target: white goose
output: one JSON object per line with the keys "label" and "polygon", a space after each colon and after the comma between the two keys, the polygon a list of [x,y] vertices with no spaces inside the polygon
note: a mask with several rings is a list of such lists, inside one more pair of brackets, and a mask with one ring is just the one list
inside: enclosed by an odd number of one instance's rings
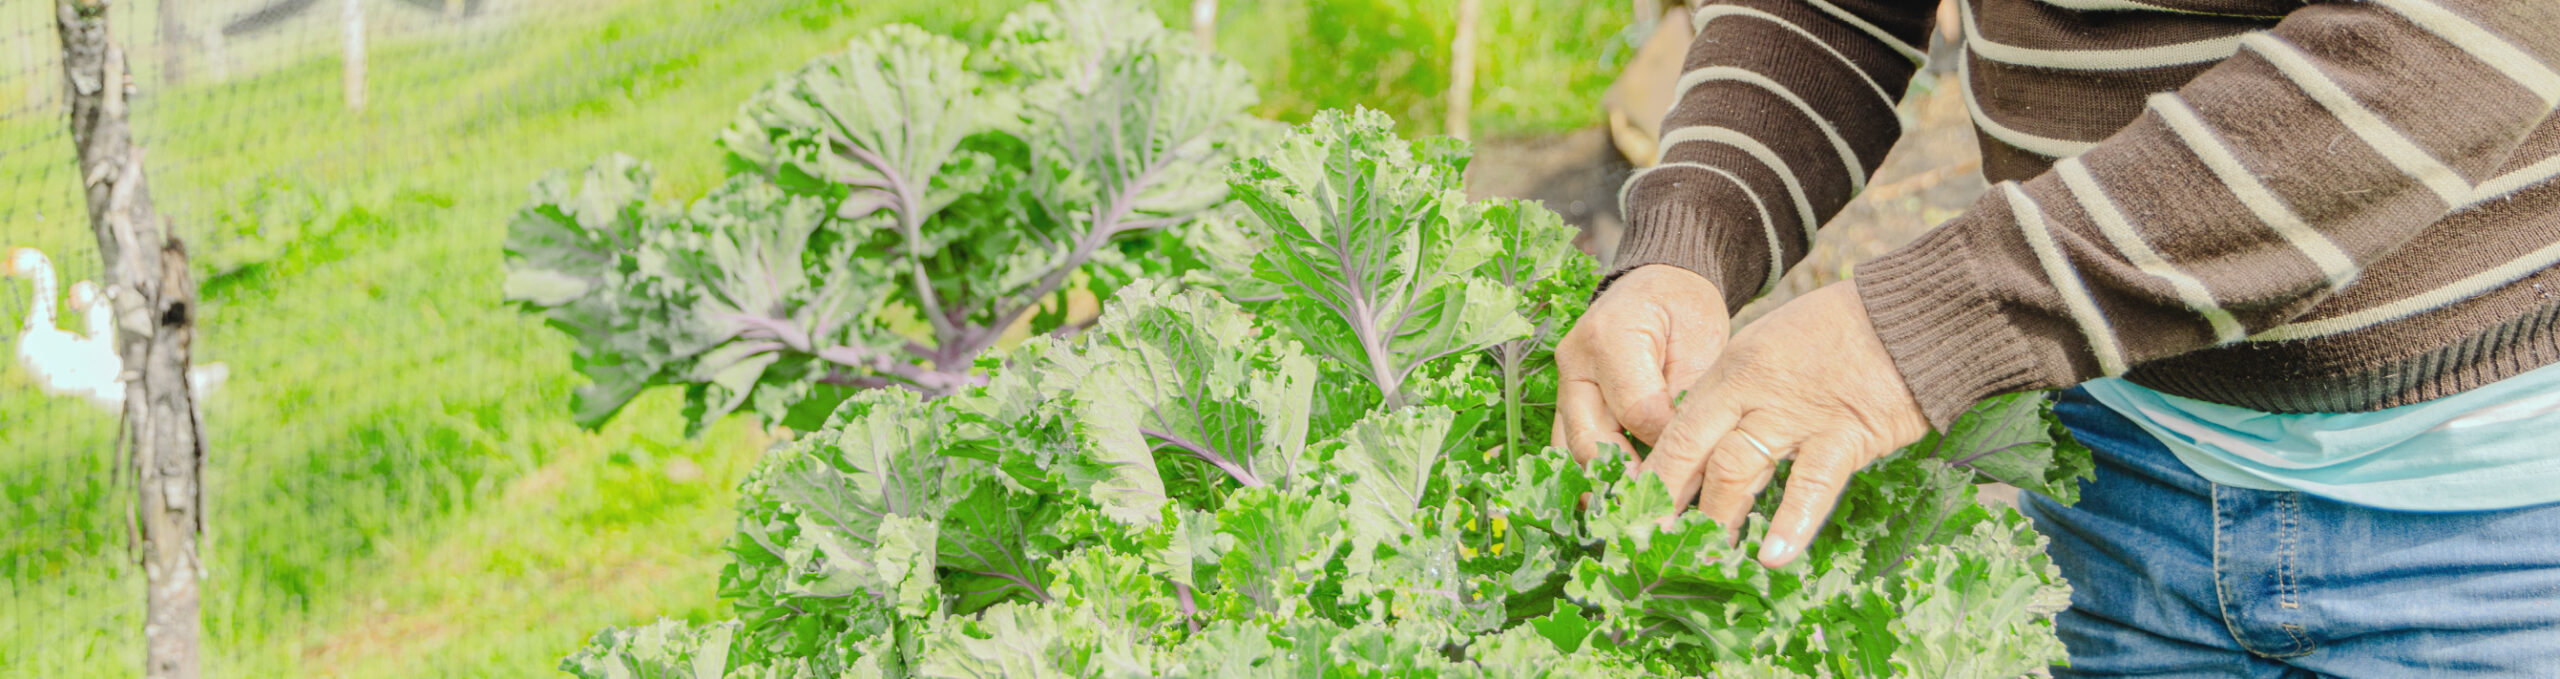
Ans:
{"label": "white goose", "polygon": [[[55,299],[58,283],[48,257],[29,247],[9,251],[5,274],[30,279],[35,291],[18,343],[18,359],[34,376],[40,388],[50,394],[81,397],[102,408],[120,412],[126,389],[119,376],[125,371],[114,346],[115,332],[112,307],[88,280],[73,284],[70,307],[84,316],[86,336],[57,328]],[[188,379],[198,399],[206,396],[227,377],[227,367],[217,362],[190,369]]]}
{"label": "white goose", "polygon": [[66,311],[81,313],[85,321],[84,335],[79,340],[101,346],[110,353],[114,352],[115,332],[112,306],[100,297],[100,288],[92,281],[84,280],[72,283],[67,294]]}
{"label": "white goose", "polygon": [[60,329],[56,323],[57,282],[48,257],[31,248],[19,248],[9,251],[6,274],[31,280],[33,291],[30,307],[17,343],[17,358],[47,394],[78,396],[104,408],[120,409],[124,390],[115,380],[122,366],[112,347],[91,342],[76,334]]}

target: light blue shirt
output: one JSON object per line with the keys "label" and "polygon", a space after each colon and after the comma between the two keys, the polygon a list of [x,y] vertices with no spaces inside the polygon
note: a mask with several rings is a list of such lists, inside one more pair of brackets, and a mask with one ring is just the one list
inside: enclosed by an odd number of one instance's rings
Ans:
{"label": "light blue shirt", "polygon": [[2219,484],[2262,490],[2294,490],[2349,503],[2394,510],[2449,511],[2501,509],[2560,502],[2560,365],[2553,364],[2452,396],[2373,412],[2275,414],[2165,394],[2113,377],[2081,385],[2097,400],[2149,432],[2200,476]]}

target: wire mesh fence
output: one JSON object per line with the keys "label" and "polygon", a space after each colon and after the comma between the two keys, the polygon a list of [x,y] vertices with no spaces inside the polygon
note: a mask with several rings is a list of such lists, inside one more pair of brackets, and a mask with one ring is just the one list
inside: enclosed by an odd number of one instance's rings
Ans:
{"label": "wire mesh fence", "polygon": [[[295,625],[325,583],[345,578],[389,537],[490,493],[493,482],[531,467],[524,442],[504,442],[502,393],[526,386],[467,347],[404,351],[389,365],[373,347],[400,344],[416,325],[459,324],[432,291],[393,289],[392,279],[445,276],[412,268],[457,260],[495,272],[496,241],[411,237],[416,220],[458,201],[506,195],[559,164],[490,164],[479,160],[545,131],[520,129],[534,114],[609,108],[659,71],[800,3],[787,0],[710,0],[688,4],[681,20],[651,20],[646,0],[145,0],[112,4],[114,31],[135,81],[127,96],[159,210],[190,249],[205,298],[195,352],[209,446],[205,605],[207,670],[216,676],[250,674],[239,648],[309,634]],[[91,345],[90,299],[73,288],[101,274],[64,113],[66,95],[52,0],[0,0],[0,246],[40,251],[50,264],[0,280],[0,462],[0,676],[132,676],[140,670],[142,575],[132,564],[129,464],[117,447],[118,415],[95,386],[64,377],[115,356]],[[418,397],[387,385],[426,374],[455,396],[418,413]],[[435,166],[486,191],[395,176]],[[572,158],[632,141],[589,135],[559,152]],[[452,303],[495,308],[496,289],[475,282]],[[327,280],[328,291],[277,291],[283,281]],[[566,26],[598,39],[552,40]],[[469,336],[475,328],[436,327],[431,334]],[[706,140],[716,125],[690,131]]]}
{"label": "wire mesh fence", "polygon": [[[159,210],[189,247],[204,294],[194,358],[222,377],[200,397],[209,438],[204,650],[210,676],[359,675],[338,659],[372,652],[380,640],[432,639],[473,623],[352,603],[345,590],[368,566],[410,564],[391,579],[434,580],[456,559],[390,557],[437,523],[526,485],[581,483],[544,473],[555,448],[598,447],[597,439],[646,443],[591,455],[625,468],[597,474],[639,496],[717,495],[761,446],[743,424],[714,444],[683,443],[673,398],[659,399],[657,418],[623,417],[615,428],[659,427],[664,434],[579,436],[568,422],[567,343],[502,306],[497,275],[505,219],[536,177],[621,149],[661,163],[663,194],[698,194],[719,178],[709,141],[747,95],[774,73],[835,47],[859,25],[911,20],[968,42],[1021,0],[117,0],[111,20],[135,77],[131,114]],[[0,247],[31,247],[49,256],[51,285],[34,271],[0,281],[0,476],[0,677],[136,676],[141,659],[143,575],[131,564],[129,463],[119,457],[116,414],[50,374],[69,357],[31,355],[32,337],[78,338],[91,330],[72,285],[101,275],[68,129],[53,0],[0,0]],[[1258,66],[1274,114],[1385,90],[1391,69],[1325,47],[1294,55],[1287,40],[1359,34],[1339,7],[1429,6],[1432,2],[1273,2],[1228,2],[1222,50]],[[1536,3],[1507,3],[1487,25],[1509,44],[1540,45],[1561,55],[1539,62],[1496,50],[1482,104],[1507,111],[1599,72],[1602,86],[1624,56],[1601,49],[1625,5],[1598,1],[1589,12]],[[1483,144],[1474,182],[1494,192],[1536,193],[1567,213],[1605,212],[1626,169],[1599,129],[1548,142]],[[672,527],[646,507],[614,498],[545,522],[628,525],[645,540],[688,543],[715,555],[685,563],[687,592],[711,592],[728,517]],[[1904,238],[1961,206],[1980,185],[1926,180],[1903,192],[1883,191],[1852,217]],[[1919,110],[1929,158],[1958,158],[1966,137],[1960,105]],[[603,582],[623,579],[571,552],[469,564],[481,569],[571,572]],[[1817,254],[1800,288],[1846,275],[1846,262],[1880,251],[1863,236]],[[579,600],[612,624],[642,623],[663,610],[599,596]],[[521,655],[538,659],[463,674],[527,676],[575,645],[574,638]],[[451,587],[464,595],[532,597],[519,587]],[[1429,13],[1415,10],[1371,22],[1399,30]],[[1320,97],[1342,70],[1368,78]],[[1164,16],[1181,16],[1189,0],[1153,0]],[[1932,175],[1894,166],[1877,183]],[[489,534],[503,535],[560,529],[500,525]],[[1441,87],[1408,88],[1422,102]],[[1411,41],[1440,49],[1437,34]]]}

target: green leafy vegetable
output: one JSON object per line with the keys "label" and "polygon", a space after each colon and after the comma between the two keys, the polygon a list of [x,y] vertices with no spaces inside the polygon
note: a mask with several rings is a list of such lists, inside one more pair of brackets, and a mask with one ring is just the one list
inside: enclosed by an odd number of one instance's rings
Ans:
{"label": "green leafy vegetable", "polygon": [[579,421],[595,427],[649,385],[685,385],[696,426],[741,409],[805,431],[854,390],[895,386],[937,396],[956,393],[984,380],[974,361],[1009,337],[1075,330],[1068,303],[1078,290],[1098,295],[1143,275],[1172,273],[1152,253],[1160,233],[1210,214],[1228,201],[1218,172],[1262,127],[1243,113],[1257,98],[1242,70],[1217,57],[1191,51],[1140,8],[1123,0],[1075,0],[1058,7],[1035,5],[1010,17],[984,52],[904,25],[880,29],[779,79],[751,98],[719,140],[731,157],[731,180],[686,206],[655,203],[648,167],[621,155],[598,162],[575,186],[563,175],[544,179],[509,230],[507,295],[574,338],[578,368],[592,383],[578,392]]}
{"label": "green leafy vegetable", "polygon": [[[1862,472],[1802,564],[1773,571],[1748,558],[1765,527],[1755,518],[1738,546],[1701,514],[1682,512],[1660,480],[1611,461],[1587,467],[1527,435],[1553,411],[1533,394],[1551,342],[1578,309],[1590,272],[1554,216],[1524,202],[1465,202],[1454,189],[1463,148],[1398,140],[1382,115],[1323,114],[1262,157],[1236,163],[1229,181],[1249,212],[1239,221],[1199,220],[1177,249],[1210,267],[1254,272],[1249,283],[1135,279],[1081,335],[1030,341],[951,396],[872,391],[837,404],[826,425],[773,452],[747,481],[724,590],[739,618],[691,628],[666,623],[603,633],[563,667],[587,677],[720,671],[751,677],[1637,677],[2012,677],[2064,658],[2049,621],[2068,593],[2019,514],[1974,502],[1975,482],[1994,479],[2067,498],[2089,464],[2036,395],[1993,399],[1953,427]],[[1032,42],[1022,70],[1091,57],[1062,43]],[[1067,36],[1110,18],[1068,20],[1034,11],[1019,24]]]}
{"label": "green leafy vegetable", "polygon": [[1234,184],[1238,198],[1259,220],[1258,241],[1272,245],[1253,262],[1256,277],[1279,285],[1286,293],[1258,309],[1320,355],[1343,364],[1374,385],[1390,405],[1410,401],[1404,384],[1423,364],[1455,354],[1476,351],[1529,332],[1517,310],[1519,293],[1473,271],[1493,258],[1499,245],[1491,224],[1470,210],[1457,186],[1462,167],[1458,150],[1442,143],[1416,148],[1395,136],[1384,115],[1366,111],[1350,116],[1322,116],[1267,155],[1240,163]]}

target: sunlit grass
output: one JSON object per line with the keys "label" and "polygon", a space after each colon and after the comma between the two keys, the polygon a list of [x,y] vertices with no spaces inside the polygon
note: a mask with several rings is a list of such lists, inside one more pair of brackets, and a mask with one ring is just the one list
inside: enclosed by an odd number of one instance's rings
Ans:
{"label": "sunlit grass", "polygon": [[[564,339],[499,300],[500,251],[506,220],[536,176],[618,149],[654,157],[678,183],[717,172],[707,140],[741,100],[773,73],[830,49],[855,28],[790,2],[634,5],[485,43],[385,43],[374,54],[374,106],[360,118],[337,107],[335,59],[321,59],[199,92],[176,92],[137,114],[160,167],[155,186],[173,216],[199,215],[266,177],[287,176],[323,195],[325,204],[278,255],[208,280],[198,359],[228,363],[233,377],[205,406],[212,443],[206,610],[208,666],[229,676],[517,675],[542,672],[597,627],[663,613],[707,615],[737,472],[763,448],[763,438],[740,422],[685,440],[671,395],[653,395],[604,432],[582,433],[564,417],[568,391],[576,385]],[[129,676],[139,659],[138,578],[128,566],[109,443],[114,420],[80,402],[39,397],[12,361],[0,370],[0,474],[12,493],[0,507],[9,588],[0,625],[0,666],[38,676]],[[47,246],[69,269],[94,258],[74,213],[8,224],[5,241]],[[0,137],[47,140],[37,121],[12,120]],[[54,184],[13,189],[68,197],[77,188],[57,171]],[[11,153],[9,165],[68,162],[67,143],[54,158]],[[655,483],[676,460],[691,471],[682,485]],[[216,133],[186,133],[187,120],[224,121]],[[432,633],[398,629],[408,619],[435,621]],[[582,571],[615,568],[632,577],[596,578]],[[0,305],[13,327],[24,308]]]}
{"label": "sunlit grass", "polygon": [[[1263,83],[1262,115],[1300,122],[1318,110],[1364,106],[1395,115],[1407,134],[1440,134],[1446,113],[1456,3],[1449,0],[1226,0],[1220,3],[1218,50],[1238,60]],[[1597,101],[1632,51],[1619,44],[1629,16],[1626,3],[1568,0],[1531,2],[1483,2],[1478,35],[1477,89],[1472,123],[1481,136],[1534,135],[1595,125],[1604,120]],[[1157,8],[1178,30],[1187,27],[1188,0],[1153,0]]]}

